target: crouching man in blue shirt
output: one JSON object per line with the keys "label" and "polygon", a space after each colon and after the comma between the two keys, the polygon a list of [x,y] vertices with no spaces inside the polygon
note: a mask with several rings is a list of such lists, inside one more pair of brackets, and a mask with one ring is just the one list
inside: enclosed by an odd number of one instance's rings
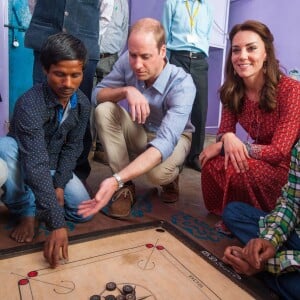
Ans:
{"label": "crouching man in blue shirt", "polygon": [[65,219],[77,222],[83,222],[89,220],[77,214],[77,207],[82,201],[91,198],[82,183],[73,172],[78,158],[83,148],[83,139],[90,113],[90,104],[88,98],[78,89],[83,77],[83,72],[87,59],[87,50],[80,40],[68,34],[59,33],[49,37],[42,47],[41,54],[41,61],[48,80],[42,84],[37,84],[20,97],[16,103],[8,135],[0,139],[0,158],[6,162],[8,170],[8,178],[3,187],[4,193],[1,200],[5,203],[11,213],[17,216],[18,223],[11,233],[11,237],[18,242],[31,242],[34,236],[35,219],[43,221],[51,232],[45,243],[44,250],[44,255],[52,267],[56,267],[62,251],[62,257],[68,259],[68,238]]}
{"label": "crouching man in blue shirt", "polygon": [[[108,204],[110,200],[108,214],[113,217],[128,217],[135,200],[135,189],[132,180],[144,174],[154,184],[162,186],[162,200],[166,202],[175,202],[178,198],[178,180],[180,171],[191,146],[191,138],[194,127],[189,119],[195,95],[195,88],[192,78],[183,69],[169,63],[166,56],[165,32],[160,22],[150,18],[138,20],[131,28],[128,40],[128,51],[123,54],[114,65],[112,72],[105,77],[96,87],[92,97],[98,105],[95,110],[95,119],[97,132],[114,175],[104,180],[94,198],[81,204],[79,208],[79,213],[86,217],[95,213]],[[116,103],[123,99],[128,99],[129,113]]]}

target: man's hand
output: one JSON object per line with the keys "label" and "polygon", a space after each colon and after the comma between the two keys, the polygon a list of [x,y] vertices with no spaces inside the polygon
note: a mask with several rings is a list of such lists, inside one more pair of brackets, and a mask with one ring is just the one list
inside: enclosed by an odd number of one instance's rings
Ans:
{"label": "man's hand", "polygon": [[245,258],[253,268],[259,269],[263,268],[264,265],[267,260],[275,256],[276,250],[272,243],[269,241],[262,238],[257,238],[250,240],[244,248],[243,251],[243,255]]}
{"label": "man's hand", "polygon": [[111,177],[106,179],[101,183],[98,191],[93,199],[84,201],[78,206],[78,214],[82,215],[84,218],[95,214],[105,206],[107,205],[110,200],[117,189],[118,187],[115,178]]}
{"label": "man's hand", "polygon": [[230,132],[223,134],[222,140],[224,144],[225,158],[225,169],[227,169],[229,161],[230,160],[237,173],[244,172],[248,170],[249,168],[247,158],[250,158],[247,149],[245,145],[234,133]]}
{"label": "man's hand", "polygon": [[223,258],[222,259],[224,263],[231,265],[234,270],[238,273],[248,275],[248,276],[253,275],[261,271],[261,269],[257,269],[252,267],[248,261],[245,258],[243,254],[243,248],[241,248],[237,246],[230,246],[225,249]]}
{"label": "man's hand", "polygon": [[[53,268],[57,267],[60,258],[62,258],[66,260],[68,260],[68,238],[67,229],[65,228],[58,228],[60,229],[53,230],[50,235],[46,240],[44,246],[44,256],[49,263],[52,268]],[[61,256],[60,253],[60,249],[61,251]]]}
{"label": "man's hand", "polygon": [[132,120],[137,122],[139,124],[144,124],[146,120],[150,113],[150,109],[149,104],[147,100],[143,94],[138,91],[135,87],[128,87],[127,90],[127,98],[130,110]]}
{"label": "man's hand", "polygon": [[56,188],[55,190],[56,198],[60,206],[63,207],[64,205],[64,189],[60,188]]}

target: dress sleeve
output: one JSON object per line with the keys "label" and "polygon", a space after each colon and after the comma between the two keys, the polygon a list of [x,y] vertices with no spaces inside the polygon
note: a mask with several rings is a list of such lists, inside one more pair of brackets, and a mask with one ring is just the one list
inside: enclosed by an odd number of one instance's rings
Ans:
{"label": "dress sleeve", "polygon": [[252,144],[250,150],[250,156],[254,158],[263,160],[271,164],[279,164],[284,159],[289,156],[291,150],[299,134],[300,126],[300,83],[289,78],[284,84],[282,84],[278,90],[277,102],[279,106],[279,118],[271,143],[267,145],[260,145]]}
{"label": "dress sleeve", "polygon": [[237,119],[236,115],[231,112],[227,109],[222,108],[221,122],[220,125],[217,135],[216,140],[220,142],[221,138],[225,133],[230,132],[236,133],[236,129]]}

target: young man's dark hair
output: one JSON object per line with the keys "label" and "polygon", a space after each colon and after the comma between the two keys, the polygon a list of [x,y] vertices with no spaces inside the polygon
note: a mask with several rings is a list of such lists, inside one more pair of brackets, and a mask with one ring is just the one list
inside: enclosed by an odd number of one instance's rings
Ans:
{"label": "young man's dark hair", "polygon": [[52,64],[56,64],[60,61],[65,60],[78,60],[83,62],[83,70],[88,60],[87,51],[82,41],[71,35],[66,33],[58,33],[51,36],[46,40],[41,49],[40,61],[45,70],[49,70],[49,69]]}
{"label": "young man's dark hair", "polygon": [[18,221],[11,233],[11,237],[18,242],[26,243],[33,240],[35,232],[35,219],[45,223],[50,232],[44,245],[44,256],[53,268],[58,265],[60,253],[65,260],[68,256],[68,236],[66,228],[66,219],[76,222],[85,222],[91,218],[84,218],[77,213],[77,206],[83,201],[90,198],[85,186],[75,173],[76,163],[83,149],[83,138],[89,121],[91,108],[89,100],[79,88],[83,78],[83,70],[87,57],[87,51],[83,43],[72,35],[64,33],[59,33],[49,37],[41,49],[41,58],[47,80],[42,83],[37,83],[20,97],[16,103],[10,125],[8,136],[0,138],[0,158],[7,164],[8,176],[4,185],[5,192],[1,199],[11,213],[15,215]]}

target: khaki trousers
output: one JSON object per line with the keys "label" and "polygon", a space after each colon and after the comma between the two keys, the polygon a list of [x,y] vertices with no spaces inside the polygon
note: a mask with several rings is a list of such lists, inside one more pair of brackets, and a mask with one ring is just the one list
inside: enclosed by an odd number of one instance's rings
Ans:
{"label": "khaki trousers", "polygon": [[[150,133],[146,131],[143,125],[140,125],[132,121],[128,112],[119,105],[111,102],[105,102],[98,105],[95,110],[95,124],[98,136],[107,156],[108,162],[111,168],[114,173],[119,171],[125,167],[137,156],[145,151],[148,143],[150,141],[155,137],[155,133]],[[165,185],[175,180],[179,174],[186,158],[190,150],[192,133],[184,132],[181,136],[172,154],[164,161],[155,167],[146,174],[147,178],[152,184],[159,185]]]}

